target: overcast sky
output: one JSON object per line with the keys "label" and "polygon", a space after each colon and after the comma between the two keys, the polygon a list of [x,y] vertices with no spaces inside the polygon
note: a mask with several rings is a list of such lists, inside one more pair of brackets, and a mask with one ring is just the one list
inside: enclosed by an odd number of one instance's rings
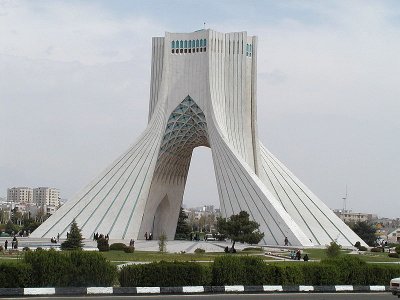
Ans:
{"label": "overcast sky", "polygon": [[[0,196],[6,196],[7,186],[52,186],[60,189],[62,198],[70,198],[132,144],[147,125],[151,53],[151,36],[163,36],[165,32],[191,32],[206,27],[222,32],[243,31],[259,37],[258,60],[258,120],[260,140],[331,208],[342,208],[346,184],[349,192],[348,209],[400,218],[400,1],[119,1],[0,1]],[[194,152],[184,202],[188,206],[219,205],[210,149],[197,147]]]}

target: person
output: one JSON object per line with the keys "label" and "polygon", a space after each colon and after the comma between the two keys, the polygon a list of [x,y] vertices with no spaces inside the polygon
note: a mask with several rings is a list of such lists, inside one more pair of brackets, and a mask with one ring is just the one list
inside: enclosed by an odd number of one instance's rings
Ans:
{"label": "person", "polygon": [[132,239],[131,238],[129,246],[130,245],[131,247],[135,247],[134,246],[135,241]]}
{"label": "person", "polygon": [[288,246],[289,242],[288,238],[286,236],[284,240],[284,245],[287,246]]}
{"label": "person", "polygon": [[144,235],[146,242],[148,239],[148,233],[146,231]]}
{"label": "person", "polygon": [[296,260],[300,260],[301,258],[301,252],[299,248],[296,253]]}
{"label": "person", "polygon": [[303,258],[303,259],[306,263],[309,259],[308,254],[305,254]]}
{"label": "person", "polygon": [[14,249],[18,249],[18,242],[17,238],[15,238]]}
{"label": "person", "polygon": [[60,234],[58,232],[57,237],[57,242],[59,242],[60,238]]}
{"label": "person", "polygon": [[5,250],[7,250],[8,246],[8,240],[6,240],[5,243]]}
{"label": "person", "polygon": [[153,235],[150,231],[149,236],[149,240],[152,240],[153,236]]}
{"label": "person", "polygon": [[290,258],[294,260],[296,258],[296,254],[294,250],[291,250],[290,254]]}

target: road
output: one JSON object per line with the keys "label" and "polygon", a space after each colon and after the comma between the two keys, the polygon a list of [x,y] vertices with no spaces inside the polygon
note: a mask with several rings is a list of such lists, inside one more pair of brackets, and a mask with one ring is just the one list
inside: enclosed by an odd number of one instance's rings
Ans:
{"label": "road", "polygon": [[[198,300],[216,299],[225,300],[236,299],[255,300],[266,299],[289,300],[300,300],[304,299],[319,300],[380,300],[398,299],[390,293],[316,293],[311,294],[303,293],[295,293],[285,294],[281,294],[212,294],[190,295],[155,295],[133,296],[97,296],[75,297],[72,298],[75,300],[86,300],[90,299],[97,300],[104,300],[117,299],[121,300],[128,299],[136,299],[159,300],[163,299],[172,300],[180,300],[184,299],[191,300]],[[48,299],[67,300],[71,300],[72,297],[60,297],[50,296],[52,297],[30,297],[18,298],[21,299]],[[15,300],[15,298],[1,298],[4,299],[11,299]]]}

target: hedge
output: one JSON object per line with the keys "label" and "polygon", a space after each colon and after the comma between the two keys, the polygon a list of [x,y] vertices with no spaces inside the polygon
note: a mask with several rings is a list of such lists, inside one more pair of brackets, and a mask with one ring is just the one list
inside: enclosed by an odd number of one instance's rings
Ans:
{"label": "hedge", "polygon": [[53,250],[47,251],[25,252],[24,261],[32,267],[32,271],[31,281],[32,287],[55,287],[78,286],[109,286],[115,283],[116,275],[116,268],[109,263],[100,253],[79,251],[57,252]]}
{"label": "hedge", "polygon": [[27,287],[31,286],[31,277],[32,269],[30,265],[23,262],[0,262],[0,288],[20,288]]}
{"label": "hedge", "polygon": [[124,249],[128,246],[123,243],[114,243],[110,245],[110,250],[119,251],[124,251]]}
{"label": "hedge", "polygon": [[162,261],[141,265],[131,265],[123,267],[119,274],[119,282],[122,287],[145,286],[158,286],[162,287],[177,286],[188,286],[211,285],[211,274],[209,266],[192,262],[168,262]]}
{"label": "hedge", "polygon": [[260,257],[250,256],[237,256],[227,255],[216,258],[213,264],[208,266],[192,262],[177,262],[171,263],[163,262],[144,265],[133,265],[125,267],[121,270],[119,277],[121,286],[162,286],[211,285],[219,286],[226,285],[337,285],[388,285],[391,278],[400,277],[400,265],[367,264],[356,256],[341,256],[337,258],[325,260],[320,263],[316,262],[292,263],[287,262],[275,263],[265,263]]}
{"label": "hedge", "polygon": [[252,256],[238,256],[227,255],[215,258],[212,268],[212,281],[213,285],[232,285],[236,284],[251,285],[261,285],[275,275],[273,270],[268,270],[267,266],[260,257]]}

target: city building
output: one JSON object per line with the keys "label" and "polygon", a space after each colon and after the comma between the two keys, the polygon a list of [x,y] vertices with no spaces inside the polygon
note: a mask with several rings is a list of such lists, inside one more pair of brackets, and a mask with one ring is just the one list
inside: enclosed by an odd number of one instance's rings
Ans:
{"label": "city building", "polygon": [[400,227],[388,233],[387,237],[387,241],[390,243],[400,243]]}
{"label": "city building", "polygon": [[39,187],[33,189],[33,202],[37,204],[36,205],[40,207],[44,206],[49,207],[58,207],[60,204],[60,193],[58,189],[47,187]]}
{"label": "city building", "polygon": [[12,211],[20,212],[22,217],[36,218],[38,216],[52,215],[60,206],[60,194],[58,189],[46,187],[31,188],[29,187],[16,187],[7,189],[7,200],[0,201],[0,210],[1,214],[0,218],[0,222],[6,222],[12,217]]}
{"label": "city building", "polygon": [[7,200],[8,202],[21,203],[32,203],[33,199],[33,189],[28,187],[15,187],[11,188],[7,188]]}
{"label": "city building", "polygon": [[170,239],[174,237],[193,149],[200,146],[211,147],[219,195],[221,213],[224,218],[246,210],[252,219],[260,224],[260,230],[265,233],[262,244],[282,245],[287,237],[290,245],[303,246],[326,245],[333,241],[345,246],[351,246],[361,239],[269,151],[257,138],[257,38],[244,32],[221,33],[208,29],[187,33],[166,33],[164,37],[153,37],[150,93],[148,126],[136,142],[75,197],[71,199],[34,232],[32,236],[49,238],[59,233],[64,238],[74,218],[87,239],[97,232],[107,233],[112,239],[142,239],[145,232],[152,232],[156,240],[162,232]]}
{"label": "city building", "polygon": [[354,223],[367,221],[368,222],[372,222],[372,221],[377,219],[378,218],[376,214],[363,213],[357,212],[353,212],[350,210],[345,210],[335,209],[334,212],[340,219],[346,223]]}

